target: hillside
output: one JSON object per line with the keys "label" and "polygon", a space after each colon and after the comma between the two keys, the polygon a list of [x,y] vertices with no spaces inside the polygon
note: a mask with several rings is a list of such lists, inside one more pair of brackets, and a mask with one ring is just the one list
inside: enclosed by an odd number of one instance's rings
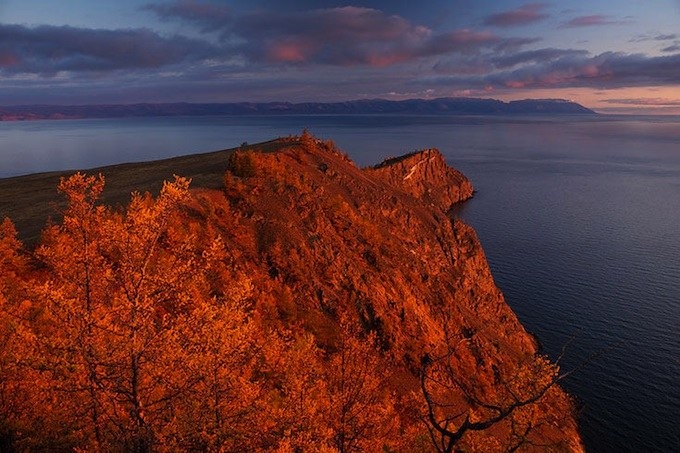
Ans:
{"label": "hillside", "polygon": [[[148,192],[158,195],[164,181],[172,179],[174,174],[179,173],[192,180],[194,187],[219,188],[223,186],[223,176],[228,166],[228,157],[235,149],[228,149],[218,151],[184,156],[148,162],[130,163],[94,168],[87,171],[92,174],[102,174],[107,180],[100,201],[112,206],[128,204],[131,191]],[[35,244],[48,218],[56,218],[63,207],[63,197],[58,194],[56,188],[61,178],[70,175],[74,172],[59,172],[41,173],[0,179],[0,219],[10,217],[19,231],[20,238],[29,245]],[[279,148],[281,144],[276,141],[259,143],[256,147],[260,151],[267,152]]]}
{"label": "hillside", "polygon": [[[45,441],[84,448],[116,445],[122,449],[171,448],[288,451],[478,451],[583,451],[570,398],[556,385],[557,369],[538,354],[536,342],[522,327],[495,284],[474,229],[446,215],[451,205],[472,197],[473,187],[464,175],[448,166],[438,150],[424,150],[362,170],[332,144],[306,135],[270,142],[266,149],[242,149],[229,154],[220,187],[194,187],[187,193],[182,179],[164,187],[158,199],[136,197],[125,211],[94,207],[102,182],[79,175],[60,186],[71,201],[63,222],[48,230],[37,252],[25,262],[7,224],[0,232],[0,250],[5,254],[0,319],[34,319],[14,332],[33,332],[0,337],[16,348],[32,343],[43,370],[27,384],[25,373],[33,369],[6,351],[0,357],[13,391],[0,413],[0,433],[19,447],[45,448]],[[63,350],[68,343],[77,351],[69,368],[43,351]],[[73,420],[68,400],[86,409],[83,416]],[[79,378],[66,401],[53,384],[68,387]],[[30,437],[37,422],[50,436]],[[53,412],[43,410],[45,401],[62,401]],[[68,439],[55,426],[78,428]],[[52,326],[65,323],[63,338]],[[88,322],[70,325],[80,314]]]}
{"label": "hillside", "polygon": [[76,105],[72,106],[46,105],[0,106],[0,121],[47,119],[106,118],[158,116],[199,116],[222,115],[286,115],[331,114],[342,115],[365,114],[412,114],[437,115],[591,115],[595,112],[574,102],[560,99],[529,99],[517,101],[505,102],[493,99],[471,98],[440,98],[436,99],[415,99],[396,101],[373,99],[326,103],[313,102],[305,103],[274,102],[258,103],[251,102],[198,104],[190,103],[113,105]]}

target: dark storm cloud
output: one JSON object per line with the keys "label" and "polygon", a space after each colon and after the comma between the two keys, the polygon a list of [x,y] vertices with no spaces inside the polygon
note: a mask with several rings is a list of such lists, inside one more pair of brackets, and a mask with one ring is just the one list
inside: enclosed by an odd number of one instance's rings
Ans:
{"label": "dark storm cloud", "polygon": [[166,38],[146,29],[122,30],[109,30],[48,26],[32,27],[0,24],[0,72],[55,74],[60,71],[104,71],[141,68],[157,68],[177,63],[204,58],[213,51],[208,44],[178,36]]}
{"label": "dark storm cloud", "polygon": [[513,27],[525,25],[539,21],[549,17],[549,15],[543,12],[546,7],[546,3],[528,3],[516,9],[490,15],[485,18],[484,23],[486,25],[500,27]]}
{"label": "dark storm cloud", "polygon": [[400,16],[390,15],[375,9],[355,7],[342,7],[294,13],[282,13],[262,12],[244,16],[236,22],[232,31],[247,42],[243,47],[244,52],[255,60],[282,63],[317,63],[342,66],[365,65],[380,67],[424,57],[452,53],[471,53],[502,40],[492,33],[465,29],[437,34],[427,27],[413,24]]}
{"label": "dark storm cloud", "polygon": [[612,19],[608,16],[602,15],[588,15],[576,17],[561,25],[561,28],[568,28],[587,27],[594,26],[615,25],[619,25],[625,23],[625,22]]}
{"label": "dark storm cloud", "polygon": [[212,31],[217,30],[227,25],[231,17],[231,10],[226,6],[209,3],[205,3],[188,0],[179,0],[171,3],[152,3],[145,6],[141,9],[150,11],[154,13],[160,18],[164,20],[181,20],[193,23],[199,26],[202,31]]}

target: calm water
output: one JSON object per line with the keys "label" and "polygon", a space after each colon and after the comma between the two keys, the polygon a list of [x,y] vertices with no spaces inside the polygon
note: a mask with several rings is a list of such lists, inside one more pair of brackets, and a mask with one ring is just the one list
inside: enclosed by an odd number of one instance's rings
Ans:
{"label": "calm water", "polygon": [[60,169],[83,168],[125,161],[144,160],[221,149],[300,132],[306,126],[317,136],[332,139],[362,166],[423,147],[438,147],[452,164],[471,177],[478,193],[459,213],[477,229],[498,284],[526,327],[538,335],[547,353],[555,357],[571,336],[576,335],[563,363],[563,370],[577,365],[591,354],[604,349],[604,354],[563,384],[582,404],[582,430],[589,452],[680,451],[680,118],[624,117],[531,119],[456,117],[299,116],[295,117],[264,117],[156,118],[16,123],[0,123],[0,176]]}

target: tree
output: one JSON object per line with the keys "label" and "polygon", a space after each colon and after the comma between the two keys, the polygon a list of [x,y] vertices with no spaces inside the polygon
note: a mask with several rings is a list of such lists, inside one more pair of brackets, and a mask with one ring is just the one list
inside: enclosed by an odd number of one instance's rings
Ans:
{"label": "tree", "polygon": [[558,375],[558,367],[543,356],[532,354],[525,355],[517,364],[505,370],[493,365],[493,389],[480,387],[480,377],[470,381],[460,363],[465,349],[471,347],[480,331],[464,331],[457,335],[447,334],[441,352],[422,356],[420,371],[420,386],[425,405],[425,413],[422,418],[427,428],[433,445],[438,452],[452,452],[463,440],[473,444],[486,441],[475,438],[475,433],[487,433],[494,428],[497,436],[495,445],[485,445],[484,450],[514,451],[523,444],[530,442],[529,435],[540,421],[540,415],[535,406],[564,375]]}
{"label": "tree", "polygon": [[228,165],[229,171],[234,175],[241,178],[249,178],[255,176],[257,173],[255,162],[255,158],[253,156],[253,151],[242,147],[239,150],[235,151],[229,156]]}
{"label": "tree", "polygon": [[276,374],[268,376],[274,392],[270,401],[274,427],[270,431],[275,431],[275,445],[281,452],[312,451],[336,451],[332,446],[332,433],[329,428],[327,416],[329,408],[329,403],[322,352],[314,343],[314,337],[308,334],[297,334],[288,339],[282,344],[283,348],[279,351],[272,349],[268,350],[269,361]]}
{"label": "tree", "polygon": [[245,305],[252,292],[252,283],[244,274],[230,275],[228,293],[212,300],[204,299],[195,305],[194,309],[183,317],[188,329],[184,344],[188,353],[181,365],[196,381],[189,394],[184,396],[181,401],[174,401],[175,435],[171,443],[175,448],[235,451],[254,450],[261,444],[267,416],[266,405],[267,395],[263,372],[266,366],[262,349],[279,347],[278,337],[265,335],[259,328],[248,313]]}
{"label": "tree", "polygon": [[53,385],[45,391],[44,398],[62,400],[58,393],[71,396],[63,401],[64,414],[58,414],[66,429],[72,433],[72,443],[86,442],[97,447],[103,445],[102,430],[104,422],[104,402],[101,397],[100,362],[105,355],[102,346],[107,342],[98,338],[104,331],[98,328],[98,320],[104,315],[102,309],[108,297],[106,287],[108,266],[101,253],[106,209],[95,204],[104,187],[104,177],[88,177],[79,173],[68,179],[62,179],[57,189],[68,198],[62,224],[49,227],[44,234],[43,243],[35,252],[45,267],[48,280],[43,284],[36,282],[30,289],[34,301],[42,306],[41,316],[33,322],[36,344],[36,353],[33,366],[48,373]]}
{"label": "tree", "polygon": [[356,451],[379,451],[388,446],[397,446],[399,441],[399,427],[398,418],[393,405],[394,395],[389,389],[390,376],[381,372],[387,368],[378,351],[376,334],[372,332],[361,339],[348,320],[342,318],[335,352],[331,356],[328,362],[326,378],[329,406],[328,419],[333,435],[333,444],[340,453]]}
{"label": "tree", "polygon": [[18,239],[16,230],[9,218],[0,223],[0,451],[10,450],[15,443],[19,441],[24,419],[23,415],[31,409],[30,387],[23,377],[21,366],[22,356],[25,348],[21,338],[24,333],[22,319],[24,308],[21,303],[21,295],[23,291],[23,276],[26,271],[26,260],[21,252],[22,244]]}
{"label": "tree", "polygon": [[165,184],[158,198],[134,193],[126,212],[115,212],[96,204],[104,183],[103,179],[77,174],[60,182],[59,188],[69,199],[63,222],[48,229],[36,254],[41,260],[48,276],[47,282],[34,288],[34,299],[44,304],[45,320],[35,326],[39,360],[36,365],[47,372],[52,382],[50,391],[66,410],[64,424],[74,435],[73,444],[104,449],[117,445],[131,451],[146,451],[157,445],[180,438],[173,414],[194,392],[206,376],[185,365],[197,360],[192,356],[201,346],[196,337],[196,330],[218,337],[225,332],[224,317],[231,316],[239,323],[243,318],[238,306],[225,306],[219,316],[212,311],[219,307],[208,274],[220,265],[224,247],[218,237],[201,237],[178,218],[179,207],[189,198],[188,180],[181,178]]}

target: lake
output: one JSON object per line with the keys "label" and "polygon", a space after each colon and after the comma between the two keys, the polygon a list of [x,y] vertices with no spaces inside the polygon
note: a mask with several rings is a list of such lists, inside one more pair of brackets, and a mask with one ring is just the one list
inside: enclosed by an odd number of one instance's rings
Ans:
{"label": "lake", "polygon": [[497,283],[527,329],[538,336],[546,353],[557,358],[563,345],[573,338],[561,367],[564,371],[580,365],[592,354],[602,354],[563,383],[565,388],[580,401],[582,433],[589,452],[680,451],[680,204],[680,117],[569,117],[321,116],[282,116],[273,117],[217,117],[109,119],[66,121],[0,122],[0,177],[41,171],[86,168],[122,162],[147,160],[232,147],[301,132],[305,127],[318,137],[332,139],[361,166],[418,149],[435,147],[471,179],[478,193],[457,212],[477,230]]}

